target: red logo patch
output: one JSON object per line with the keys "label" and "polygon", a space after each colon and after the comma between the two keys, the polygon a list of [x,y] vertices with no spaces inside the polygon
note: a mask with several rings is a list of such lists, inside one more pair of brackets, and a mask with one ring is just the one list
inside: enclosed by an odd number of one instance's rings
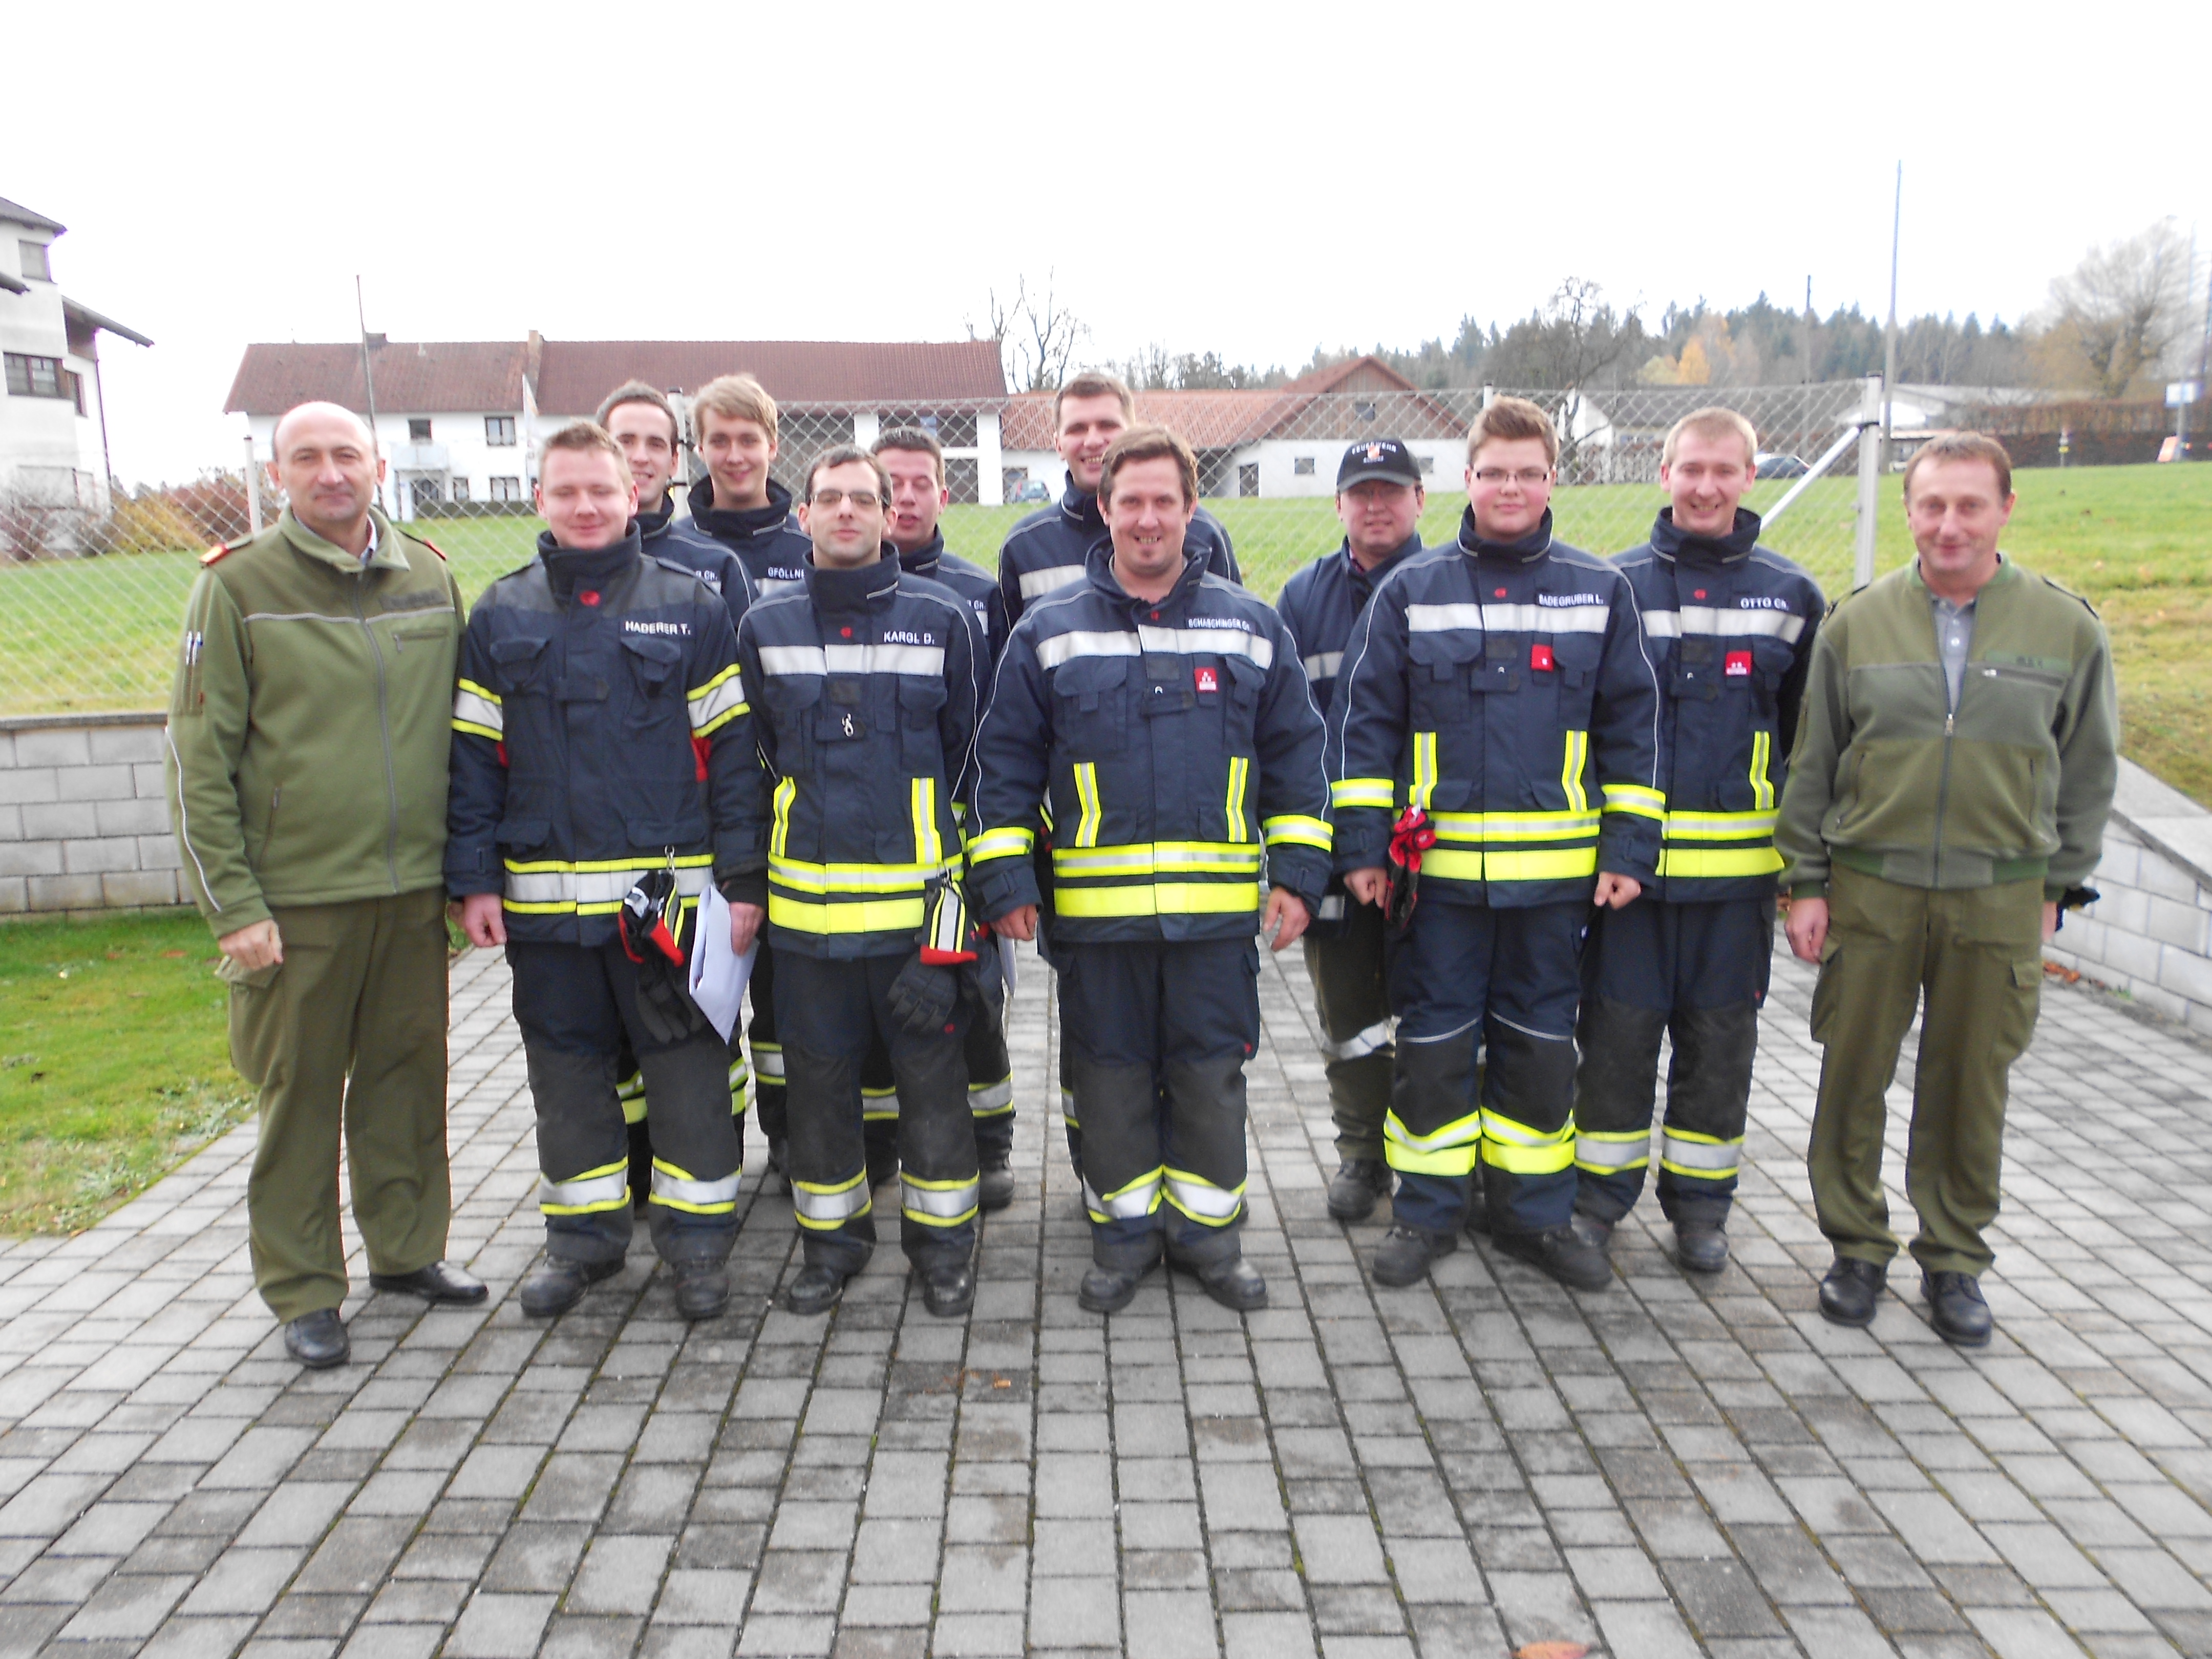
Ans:
{"label": "red logo patch", "polygon": [[1750,651],[1731,651],[1727,653],[1724,661],[1724,673],[1726,677],[1748,677],[1753,673],[1753,658]]}
{"label": "red logo patch", "polygon": [[853,629],[848,626],[840,628],[841,637],[848,638],[852,637]]}
{"label": "red logo patch", "polygon": [[1553,671],[1556,667],[1553,647],[1545,642],[1532,643],[1530,663],[1533,671]]}
{"label": "red logo patch", "polygon": [[1693,592],[1693,597],[1701,600],[1707,598],[1707,590],[1699,589]]}
{"label": "red logo patch", "polygon": [[1218,692],[1219,688],[1218,671],[1211,666],[1201,665],[1194,668],[1194,675],[1196,690],[1201,693]]}
{"label": "red logo patch", "polygon": [[1494,589],[1494,598],[1504,599],[1507,596],[1508,590],[1503,587]]}
{"label": "red logo patch", "polygon": [[580,590],[577,596],[580,603],[587,606],[596,607],[600,602],[601,597],[599,592],[593,590]]}

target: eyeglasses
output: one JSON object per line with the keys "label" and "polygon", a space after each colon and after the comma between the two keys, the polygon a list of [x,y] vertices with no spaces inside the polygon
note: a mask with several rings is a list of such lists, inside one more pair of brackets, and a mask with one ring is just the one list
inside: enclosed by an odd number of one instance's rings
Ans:
{"label": "eyeglasses", "polygon": [[817,507],[834,510],[842,503],[848,501],[858,510],[868,510],[882,505],[881,497],[874,492],[866,490],[848,491],[832,489],[817,490],[811,499],[811,505]]}
{"label": "eyeglasses", "polygon": [[1501,486],[1509,481],[1517,483],[1525,489],[1533,489],[1547,482],[1551,476],[1549,469],[1524,469],[1514,471],[1494,468],[1486,468],[1475,471],[1474,477],[1476,483],[1491,487]]}

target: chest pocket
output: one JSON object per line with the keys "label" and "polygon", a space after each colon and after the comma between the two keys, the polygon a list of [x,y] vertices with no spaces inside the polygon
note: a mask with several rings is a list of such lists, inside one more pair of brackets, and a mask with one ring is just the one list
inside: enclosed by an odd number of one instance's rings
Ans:
{"label": "chest pocket", "polygon": [[812,742],[812,712],[823,701],[823,684],[820,678],[810,675],[777,675],[766,678],[762,699],[773,738],[775,767],[780,775],[789,775],[809,769]]}
{"label": "chest pocket", "polygon": [[1409,715],[1415,731],[1441,732],[1463,726],[1469,720],[1473,679],[1480,676],[1485,636],[1463,634],[1413,635],[1407,641]]}
{"label": "chest pocket", "polygon": [[1589,633],[1571,633],[1556,635],[1552,647],[1558,679],[1559,705],[1565,724],[1573,729],[1587,729],[1602,655],[1602,637]]}
{"label": "chest pocket", "polygon": [[1720,639],[1707,635],[1685,635],[1675,642],[1673,672],[1668,683],[1670,694],[1679,701],[1711,702],[1720,696],[1724,682],[1725,656]]}
{"label": "chest pocket", "polygon": [[943,747],[939,730],[939,718],[947,702],[947,690],[943,680],[912,675],[897,676],[896,696],[903,766],[911,775],[934,776],[944,768]]}
{"label": "chest pocket", "polygon": [[495,689],[504,697],[520,692],[542,690],[547,640],[542,637],[515,637],[493,641],[489,647]]}
{"label": "chest pocket", "polygon": [[1762,636],[1753,638],[1751,643],[1753,668],[1753,689],[1760,714],[1771,722],[1777,708],[1778,692],[1794,662],[1796,649],[1787,641]]}
{"label": "chest pocket", "polygon": [[630,732],[641,734],[681,724],[686,740],[689,735],[680,673],[682,651],[674,641],[625,634],[620,637],[629,673],[629,695],[625,697],[624,725]]}
{"label": "chest pocket", "polygon": [[845,752],[857,754],[866,744],[872,730],[882,723],[883,711],[877,706],[872,676],[854,674],[833,674],[823,683],[823,696],[813,722],[815,738],[825,762],[835,764],[837,755]]}
{"label": "chest pocket", "polygon": [[1232,755],[1255,756],[1258,703],[1266,682],[1267,672],[1248,659],[1239,656],[1225,659],[1225,694],[1223,707],[1225,748]]}
{"label": "chest pocket", "polygon": [[1083,657],[1072,659],[1054,672],[1052,682],[1052,710],[1055,738],[1074,759],[1081,760],[1123,752],[1127,746],[1128,696],[1127,682],[1134,660],[1118,657]]}

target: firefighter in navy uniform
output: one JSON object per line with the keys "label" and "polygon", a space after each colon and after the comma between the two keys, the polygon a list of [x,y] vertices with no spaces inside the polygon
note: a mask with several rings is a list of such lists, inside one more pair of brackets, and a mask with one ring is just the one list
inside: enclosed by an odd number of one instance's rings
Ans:
{"label": "firefighter in navy uniform", "polygon": [[[939,516],[950,501],[941,446],[934,436],[918,428],[899,428],[884,433],[870,447],[890,479],[891,494],[885,534],[906,573],[945,586],[967,601],[975,614],[988,651],[987,691],[1010,630],[1003,595],[991,574],[945,549]],[[965,1041],[969,1106],[977,1141],[981,1208],[988,1212],[1007,1207],[1015,1195],[1011,1157],[1014,1118],[1012,1066],[1005,1034],[1005,981],[996,950],[984,953],[977,969],[986,999],[969,1025]],[[879,1133],[872,1117],[870,1136]]]}
{"label": "firefighter in navy uniform", "polygon": [[[1385,930],[1380,908],[1350,902],[1340,878],[1334,878],[1303,945],[1320,1027],[1340,1164],[1326,1198],[1330,1216],[1344,1222],[1365,1220],[1392,1188],[1382,1137],[1395,1056],[1385,967]],[[1308,677],[1316,706],[1326,714],[1331,706],[1345,644],[1376,584],[1422,548],[1417,526],[1426,500],[1419,462],[1397,439],[1355,442],[1344,453],[1337,476],[1335,501],[1346,536],[1341,547],[1292,575],[1276,604]]]}
{"label": "firefighter in navy uniform", "polygon": [[1656,1185],[1684,1267],[1714,1273],[1728,1259],[1724,1227],[1737,1181],[1759,1014],[1769,981],[1779,856],[1773,843],[1777,810],[1824,597],[1813,578],[1790,561],[1757,545],[1760,519],[1738,504],[1755,477],[1756,433],[1738,412],[1713,407],[1687,415],[1666,436],[1660,477],[1672,501],[1659,514],[1650,541],[1614,561],[1635,590],[1662,695],[1659,778],[1668,798],[1657,878],[1633,904],[1596,913],[1585,947],[1576,1097],[1577,1231],[1601,1249],[1638,1198],[1650,1167],[1656,1073],[1662,1036],[1672,1037],[1672,1053]]}
{"label": "firefighter in navy uniform", "polygon": [[769,591],[747,612],[738,650],[763,755],[775,777],[769,833],[768,933],[778,958],[775,1008],[788,1086],[788,1169],[805,1260],[784,1300],[794,1313],[826,1312],[872,1253],[876,1236],[863,1136],[861,1068],[872,1041],[887,1047],[896,1087],[902,1243],[932,1313],[950,1317],[972,1306],[979,1183],[962,1039],[973,1007],[976,936],[962,899],[960,826],[988,660],[968,604],[943,586],[906,574],[881,552],[887,482],[879,464],[862,450],[839,446],[814,461],[805,513],[815,553],[801,583]]}
{"label": "firefighter in navy uniform", "polygon": [[1240,1253],[1246,1167],[1243,1064],[1259,1040],[1255,930],[1272,929],[1278,951],[1302,933],[1327,884],[1329,832],[1320,720],[1282,622],[1265,603],[1208,573],[1201,555],[1185,556],[1182,532],[1196,507],[1197,464],[1181,439],[1155,427],[1125,432],[1103,459],[1102,489],[1112,538],[1092,550],[1087,580],[1035,603],[1012,632],[983,732],[969,867],[979,908],[1005,937],[1032,936],[1039,894],[1031,858],[1047,802],[1052,813],[1055,966],[1060,976],[1067,1067],[1084,1131],[1082,1172],[1095,1261],[1078,1294],[1085,1310],[1109,1312],[1128,1305],[1140,1278],[1166,1254],[1195,1272],[1210,1297],[1238,1311],[1265,1305],[1266,1282]]}
{"label": "firefighter in navy uniform", "polygon": [[[620,445],[640,493],[635,521],[644,555],[680,563],[692,569],[726,602],[733,631],[753,593],[753,584],[732,552],[708,538],[691,539],[672,537],[673,507],[672,483],[682,460],[681,428],[674,410],[664,395],[646,382],[632,380],[616,388],[602,401],[593,419]],[[648,1206],[652,1158],[644,1084],[632,1056],[626,1055],[618,1091],[629,1127],[632,1194],[641,1212]],[[742,1162],[750,1079],[742,1042],[734,1032],[730,1044],[729,1083]]]}
{"label": "firefighter in navy uniform", "polygon": [[[1590,907],[1630,902],[1655,871],[1665,799],[1656,780],[1656,689],[1627,580],[1607,562],[1552,540],[1548,501],[1559,455],[1556,434],[1543,410],[1519,398],[1500,398],[1478,416],[1469,436],[1468,504],[1456,543],[1413,556],[1376,592],[1352,633],[1331,717],[1328,757],[1337,818],[1337,862],[1355,899],[1387,904],[1396,937],[1389,966],[1397,1046],[1385,1152],[1398,1176],[1393,1228],[1372,1259],[1378,1283],[1409,1285],[1458,1243],[1475,1170],[1482,1170],[1488,1228],[1499,1249],[1579,1289],[1609,1284],[1610,1265],[1571,1230],[1576,1189],[1572,1109],[1579,943]],[[1487,1054],[1478,1112],[1469,1089],[1478,1034]]]}
{"label": "firefighter in navy uniform", "polygon": [[[690,488],[690,516],[670,526],[667,556],[690,562],[724,549],[735,556],[757,592],[776,583],[802,580],[812,545],[795,520],[792,494],[769,473],[779,453],[779,417],[776,402],[753,376],[738,373],[713,379],[692,398],[695,450],[709,474]],[[787,1176],[784,1158],[786,1097],[781,1047],[775,1034],[774,950],[763,936],[750,984],[750,1016],[746,1029],[760,1129],[769,1146],[768,1175],[779,1185]]]}
{"label": "firefighter in navy uniform", "polygon": [[763,782],[725,605],[686,568],[642,557],[632,519],[636,493],[620,449],[601,428],[580,422],[546,440],[538,497],[549,525],[533,563],[495,582],[476,605],[465,636],[455,708],[446,881],[474,944],[506,946],[536,1114],[547,1253],[519,1288],[526,1314],[557,1315],[622,1265],[633,1226],[627,1138],[617,1093],[618,1054],[634,1051],[654,1102],[650,1224],[656,1250],[672,1270],[678,1311],[690,1320],[714,1316],[726,1307],[739,1170],[724,1043],[684,990],[684,963],[696,946],[696,901],[712,878],[731,899],[731,945],[743,950],[758,928]]}

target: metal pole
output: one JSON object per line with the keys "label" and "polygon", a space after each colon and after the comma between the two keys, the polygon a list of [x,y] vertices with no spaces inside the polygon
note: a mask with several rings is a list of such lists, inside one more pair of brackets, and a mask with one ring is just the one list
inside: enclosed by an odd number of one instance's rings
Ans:
{"label": "metal pole", "polygon": [[1897,165],[1893,227],[1893,248],[1889,302],[1885,333],[1884,396],[1881,423],[1881,465],[1886,469],[1890,463],[1893,416],[1893,395],[1897,370],[1897,301],[1899,239],[1901,226],[1902,160]]}
{"label": "metal pole", "polygon": [[245,465],[244,477],[246,498],[250,535],[257,537],[261,533],[264,526],[259,490],[255,475],[256,463],[253,440],[250,430],[244,438]]}
{"label": "metal pole", "polygon": [[1879,495],[1884,446],[1881,425],[1887,404],[1884,395],[1885,382],[1881,376],[1866,377],[1861,410],[1854,592],[1870,585],[1875,574]]}
{"label": "metal pole", "polygon": [[1813,379],[1813,345],[1814,322],[1813,306],[1813,278],[1809,273],[1807,278],[1803,326],[1802,331],[1802,344],[1801,382],[1809,384]]}
{"label": "metal pole", "polygon": [[[374,392],[373,375],[362,297],[362,279],[356,273],[356,300],[361,353],[364,380],[365,396],[373,455],[381,454],[376,432],[377,414]],[[378,491],[379,501],[381,506],[382,491],[380,486]]]}

